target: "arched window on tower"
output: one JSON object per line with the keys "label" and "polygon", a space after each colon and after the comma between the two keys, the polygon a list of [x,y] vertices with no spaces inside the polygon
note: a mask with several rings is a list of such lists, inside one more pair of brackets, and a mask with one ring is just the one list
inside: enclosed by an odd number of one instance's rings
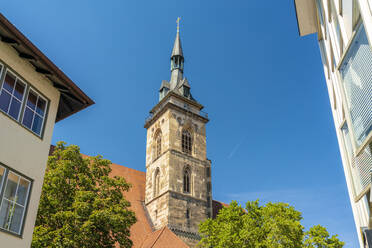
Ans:
{"label": "arched window on tower", "polygon": [[158,196],[159,195],[160,187],[160,171],[158,167],[155,172],[154,181],[154,197]]}
{"label": "arched window on tower", "polygon": [[162,137],[161,131],[158,131],[155,137],[155,150],[156,152],[155,153],[157,159],[161,154],[162,143],[162,139],[161,135]]}
{"label": "arched window on tower", "polygon": [[187,166],[184,171],[183,178],[183,189],[184,193],[190,193],[190,187],[191,189],[190,184],[191,186],[190,182],[191,176],[190,170]]}
{"label": "arched window on tower", "polygon": [[182,133],[182,151],[188,154],[191,154],[192,150],[192,140],[190,132],[187,130],[183,130]]}

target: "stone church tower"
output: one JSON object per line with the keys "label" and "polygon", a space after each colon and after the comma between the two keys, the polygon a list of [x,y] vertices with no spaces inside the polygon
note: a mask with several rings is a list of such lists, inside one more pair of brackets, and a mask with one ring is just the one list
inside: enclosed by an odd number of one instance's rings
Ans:
{"label": "stone church tower", "polygon": [[145,205],[153,225],[156,230],[166,226],[187,243],[191,248],[199,241],[198,228],[199,223],[212,215],[211,170],[211,161],[206,158],[206,124],[209,120],[206,114],[200,111],[204,107],[192,97],[187,79],[183,77],[184,59],[180,38],[179,26],[170,59],[171,65],[171,76],[170,81],[162,81],[159,93],[159,101],[150,112],[150,117],[146,120],[145,127],[147,131],[146,162],[146,186]]}

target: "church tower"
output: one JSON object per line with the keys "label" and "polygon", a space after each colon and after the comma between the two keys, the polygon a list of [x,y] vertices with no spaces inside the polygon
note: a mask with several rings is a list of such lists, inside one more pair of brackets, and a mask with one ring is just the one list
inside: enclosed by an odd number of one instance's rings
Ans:
{"label": "church tower", "polygon": [[159,101],[150,112],[150,117],[146,120],[145,127],[147,131],[146,160],[146,183],[145,206],[153,225],[156,230],[166,226],[187,243],[190,247],[194,247],[199,241],[198,226],[200,222],[211,216],[212,212],[211,171],[211,161],[207,159],[206,150],[206,124],[209,120],[207,114],[202,112],[203,106],[192,97],[188,80],[183,76],[184,68],[184,58],[180,39],[179,24],[170,60],[171,64],[171,74],[170,81],[162,81],[159,93]]}

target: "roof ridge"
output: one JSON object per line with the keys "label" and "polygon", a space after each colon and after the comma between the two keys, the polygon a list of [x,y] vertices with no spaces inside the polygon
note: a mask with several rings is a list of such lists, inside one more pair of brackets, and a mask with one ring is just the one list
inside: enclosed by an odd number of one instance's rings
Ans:
{"label": "roof ridge", "polygon": [[155,240],[150,247],[151,248],[152,246],[153,248],[156,242],[157,242],[161,235],[164,231],[166,227],[167,226],[164,226],[159,233],[159,234]]}

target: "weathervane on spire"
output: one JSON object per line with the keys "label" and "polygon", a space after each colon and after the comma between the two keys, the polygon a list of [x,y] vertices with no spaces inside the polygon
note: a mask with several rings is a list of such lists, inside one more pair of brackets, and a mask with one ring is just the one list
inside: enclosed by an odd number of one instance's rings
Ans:
{"label": "weathervane on spire", "polygon": [[179,32],[179,26],[181,18],[179,17],[178,16],[176,23],[177,21],[177,32]]}

